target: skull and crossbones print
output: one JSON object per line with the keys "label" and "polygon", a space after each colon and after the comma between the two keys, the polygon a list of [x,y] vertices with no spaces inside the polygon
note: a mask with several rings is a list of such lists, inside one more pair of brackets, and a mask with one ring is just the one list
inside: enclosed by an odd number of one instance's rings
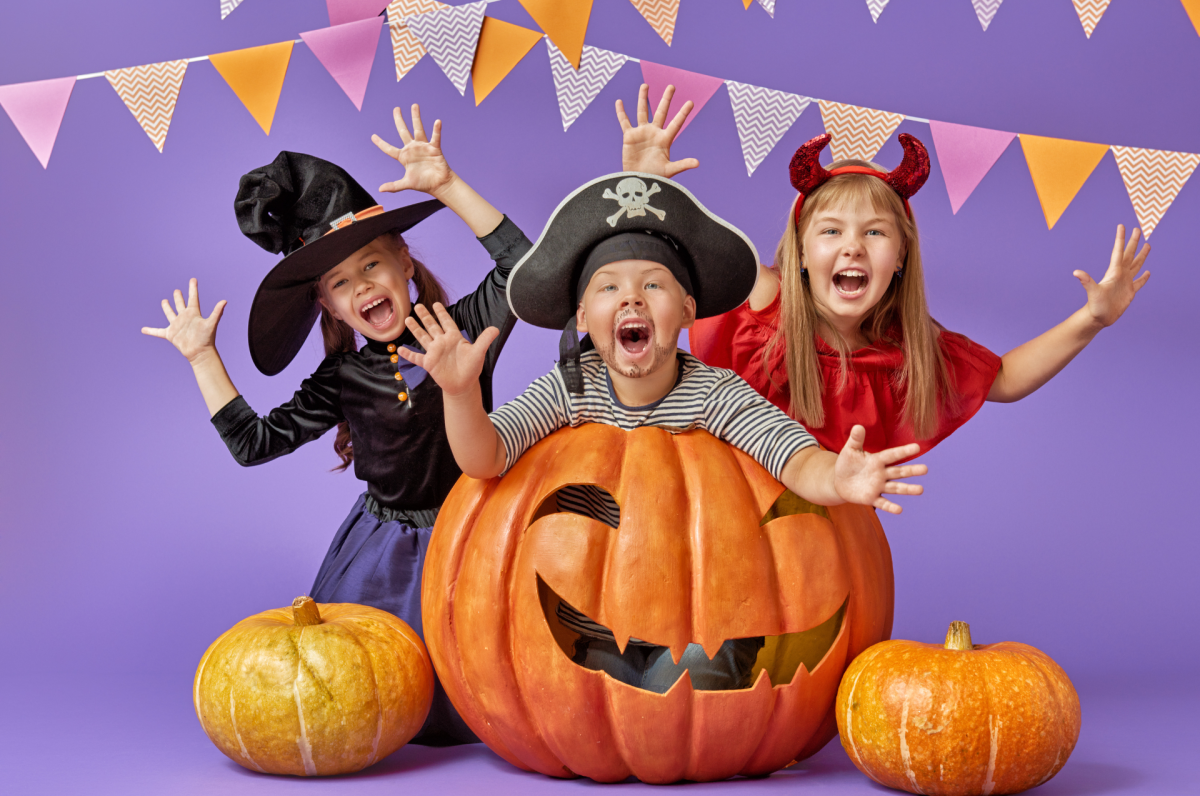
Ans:
{"label": "skull and crossbones print", "polygon": [[623,214],[629,218],[646,216],[646,209],[656,215],[659,220],[664,220],[666,211],[650,206],[649,197],[660,191],[660,185],[655,183],[647,189],[645,182],[640,179],[631,177],[622,179],[616,186],[616,194],[608,188],[604,189],[603,198],[616,200],[620,206],[618,211],[606,219],[609,225],[614,227]]}

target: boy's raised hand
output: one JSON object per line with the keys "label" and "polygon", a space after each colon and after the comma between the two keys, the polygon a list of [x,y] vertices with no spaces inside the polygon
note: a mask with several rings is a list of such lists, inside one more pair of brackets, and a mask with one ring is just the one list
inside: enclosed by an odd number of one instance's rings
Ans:
{"label": "boy's raised hand", "polygon": [[167,339],[192,363],[207,352],[215,349],[215,337],[217,327],[227,302],[223,299],[217,303],[209,317],[205,318],[200,312],[197,280],[193,277],[189,283],[189,293],[186,303],[180,290],[174,290],[174,311],[166,298],[162,300],[161,305],[169,324],[166,328],[142,327],[141,332],[147,335]]}
{"label": "boy's raised hand", "polygon": [[616,102],[616,114],[623,130],[622,171],[639,171],[670,178],[683,171],[698,167],[700,163],[694,157],[677,161],[670,161],[670,146],[693,108],[692,101],[686,102],[669,124],[663,127],[675,90],[673,85],[667,86],[652,120],[648,119],[648,84],[642,84],[639,93],[636,127],[631,124],[620,98]]}
{"label": "boy's raised hand", "polygon": [[1144,286],[1150,275],[1149,270],[1137,277],[1150,251],[1150,246],[1146,243],[1139,252],[1137,248],[1141,231],[1135,227],[1127,245],[1125,241],[1125,229],[1123,225],[1118,225],[1109,267],[1101,281],[1097,284],[1085,271],[1077,270],[1073,272],[1087,292],[1087,308],[1095,321],[1103,327],[1111,326],[1130,305],[1135,294]]}
{"label": "boy's raised hand", "polygon": [[400,107],[396,107],[393,112],[396,125],[403,147],[398,148],[386,142],[379,135],[372,135],[372,141],[386,154],[398,161],[406,170],[403,178],[380,186],[380,191],[393,192],[412,190],[433,194],[453,180],[454,174],[449,167],[440,148],[441,134],[441,120],[435,120],[431,137],[427,138],[421,119],[418,104],[413,104],[412,109],[413,130],[411,134],[405,123]]}
{"label": "boy's raised hand", "polygon": [[901,513],[901,507],[881,495],[887,494],[920,495],[924,487],[895,480],[927,474],[927,468],[924,464],[891,466],[896,462],[919,453],[920,446],[915,443],[882,451],[873,455],[864,451],[865,429],[860,425],[855,425],[852,429],[848,440],[837,458],[834,469],[834,485],[838,494],[846,501],[870,506],[895,514]]}
{"label": "boy's raised hand", "polygon": [[410,316],[404,321],[426,352],[421,354],[402,347],[396,352],[408,361],[426,370],[447,396],[460,395],[477,386],[488,348],[500,333],[495,327],[487,327],[473,344],[466,340],[450,315],[441,303],[433,303],[434,316],[420,303],[413,308],[421,323]]}

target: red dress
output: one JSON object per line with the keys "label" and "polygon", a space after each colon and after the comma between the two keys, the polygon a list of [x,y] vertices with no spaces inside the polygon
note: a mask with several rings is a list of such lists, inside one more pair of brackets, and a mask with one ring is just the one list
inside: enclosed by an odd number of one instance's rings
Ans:
{"label": "red dress", "polygon": [[[958,399],[956,411],[942,410],[935,435],[917,441],[902,419],[903,391],[895,388],[893,375],[903,363],[903,350],[891,345],[870,346],[850,353],[847,385],[838,391],[841,367],[838,353],[817,336],[815,342],[826,390],[824,394],[825,426],[808,430],[827,450],[841,451],[854,424],[862,424],[866,430],[865,450],[873,452],[918,441],[922,453],[926,453],[973,416],[985,400],[1002,363],[999,356],[959,334],[943,331],[938,339]],[[723,315],[696,321],[689,334],[692,353],[708,365],[730,369],[742,376],[754,389],[786,412],[791,407],[784,345],[775,346],[769,363],[775,384],[770,381],[762,365],[762,352],[774,335],[779,322],[780,294],[764,310],[751,310],[748,302]]]}

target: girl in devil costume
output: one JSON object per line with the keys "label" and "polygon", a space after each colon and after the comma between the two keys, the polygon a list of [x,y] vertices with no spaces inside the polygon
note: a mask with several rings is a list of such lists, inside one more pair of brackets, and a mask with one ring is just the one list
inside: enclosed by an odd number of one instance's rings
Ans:
{"label": "girl in devil costume", "polygon": [[[866,426],[865,450],[876,451],[914,442],[927,452],[974,415],[984,401],[1013,402],[1030,395],[1065,367],[1102,329],[1117,321],[1149,277],[1148,271],[1137,277],[1151,247],[1137,248],[1140,232],[1136,228],[1126,245],[1124,227],[1119,225],[1108,271],[1098,285],[1084,270],[1073,271],[1087,292],[1087,304],[1052,329],[1000,357],[963,336],[944,329],[927,312],[918,231],[909,201],[929,176],[929,157],[922,143],[906,133],[898,136],[906,156],[891,173],[865,160],[841,160],[822,168],[818,157],[831,138],[827,133],[799,147],[790,164],[790,179],[797,192],[773,267],[761,266],[758,281],[747,302],[721,316],[699,320],[689,334],[692,352],[709,365],[732,369],[774,403],[802,422],[826,449],[840,450],[855,423]],[[690,102],[664,127],[673,89],[666,91],[652,121],[648,119],[647,86],[641,86],[637,126],[631,125],[618,99],[616,112],[623,128],[623,168],[670,176],[699,164],[693,159],[670,162],[670,145],[692,107]]]}
{"label": "girl in devil costume", "polygon": [[[521,231],[452,172],[440,151],[440,120],[427,141],[414,104],[412,136],[396,108],[396,126],[405,146],[400,150],[373,136],[374,143],[405,166],[404,179],[381,186],[384,191],[418,190],[436,198],[387,212],[341,168],[315,157],[288,152],[242,178],[234,206],[242,232],[268,251],[286,254],[259,286],[249,317],[249,345],[255,365],[268,376],[282,371],[295,356],[319,315],[327,356],[290,401],[260,418],[235,389],[215,348],[215,331],[226,302],[220,301],[207,319],[200,314],[196,279],[191,280],[188,301],[176,289],[173,307],[162,301],[169,327],[141,331],[171,341],[189,360],[217,431],[239,463],[253,466],[287,454],[336,427],[335,453],[367,486],[334,538],[310,593],[317,602],[364,603],[396,614],[423,636],[420,600],[422,564],[438,509],[460,474],[445,435],[441,390],[425,371],[402,359],[396,351],[421,348],[404,324],[413,303],[446,302],[445,293],[430,271],[411,256],[402,233],[446,205],[465,221],[497,264],[474,292],[448,309],[465,336],[488,347],[480,384],[485,403],[491,405],[491,374],[500,351],[515,322],[506,299],[507,274],[531,245]],[[412,742],[436,745],[478,741],[451,705],[437,680],[428,720]],[[359,348],[356,333],[367,341]]]}

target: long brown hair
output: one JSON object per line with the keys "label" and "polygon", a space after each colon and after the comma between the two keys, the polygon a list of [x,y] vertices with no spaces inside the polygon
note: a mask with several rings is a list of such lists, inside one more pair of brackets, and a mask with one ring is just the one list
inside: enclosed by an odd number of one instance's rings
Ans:
{"label": "long brown hair", "polygon": [[[401,233],[393,230],[379,237],[388,239],[399,255],[408,256],[414,267],[412,281],[416,288],[417,296],[413,304],[419,303],[430,308],[435,301],[446,305],[447,298],[444,288],[429,269],[419,260],[411,256],[408,246]],[[339,352],[357,351],[359,347],[354,330],[346,323],[336,318],[322,305],[320,324],[326,356]],[[349,423],[344,421],[338,424],[336,437],[334,441],[334,451],[342,462],[332,471],[344,471],[352,464],[354,456]],[[320,279],[314,285],[314,291],[320,291]]]}
{"label": "long brown hair", "polygon": [[[828,321],[811,292],[807,275],[802,272],[802,235],[819,209],[846,203],[869,203],[875,208],[893,213],[902,236],[903,274],[893,277],[881,301],[864,316],[859,330],[872,344],[878,341],[903,347],[904,363],[894,374],[896,388],[905,393],[902,416],[917,440],[928,438],[937,431],[939,403],[953,402],[949,371],[937,341],[942,328],[930,317],[926,300],[917,226],[894,190],[881,180],[866,174],[838,174],[806,197],[797,223],[794,203],[785,230],[774,259],[781,276],[781,321],[775,335],[763,351],[762,363],[770,378],[769,360],[776,345],[784,344],[792,416],[815,429],[826,423],[822,397],[825,389],[844,389],[848,379],[850,345]],[[824,384],[814,340],[820,331],[828,332],[828,343],[840,353],[841,376],[837,385]],[[877,164],[856,160],[841,160],[826,168],[861,165],[884,171]],[[889,335],[898,325],[902,339],[896,340]]]}

